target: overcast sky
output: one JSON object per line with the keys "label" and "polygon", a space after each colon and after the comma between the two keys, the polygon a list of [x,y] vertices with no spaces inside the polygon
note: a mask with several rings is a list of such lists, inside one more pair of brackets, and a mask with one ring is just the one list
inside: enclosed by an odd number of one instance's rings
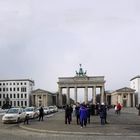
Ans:
{"label": "overcast sky", "polygon": [[79,64],[81,63],[84,70],[87,70],[87,76],[105,76],[106,84],[106,90],[115,90],[125,86],[129,86],[131,78],[140,74],[140,0],[0,0],[0,75],[0,79],[8,79],[27,78],[35,80],[35,88],[41,88],[50,91],[57,91],[57,85],[58,77],[68,76],[75,76],[75,70],[79,70]]}

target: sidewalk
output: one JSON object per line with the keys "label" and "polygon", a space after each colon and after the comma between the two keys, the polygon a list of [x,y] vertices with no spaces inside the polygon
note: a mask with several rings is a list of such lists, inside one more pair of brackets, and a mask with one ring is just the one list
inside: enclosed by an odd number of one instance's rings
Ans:
{"label": "sidewalk", "polygon": [[77,126],[75,117],[74,116],[71,124],[65,124],[64,121],[64,111],[58,112],[53,115],[54,116],[49,117],[45,116],[44,119],[44,121],[32,120],[29,121],[29,125],[25,124],[21,124],[20,127],[31,131],[42,132],[51,133],[70,134],[89,135],[131,135],[140,135],[140,116],[137,115],[137,110],[133,108],[134,109],[130,108],[131,109],[123,109],[121,115],[118,115],[114,113],[114,109],[109,110],[108,112],[107,121],[110,123],[105,125],[100,125],[100,120],[99,116],[91,116],[91,123],[86,126],[88,127],[81,128],[80,125],[78,125]]}

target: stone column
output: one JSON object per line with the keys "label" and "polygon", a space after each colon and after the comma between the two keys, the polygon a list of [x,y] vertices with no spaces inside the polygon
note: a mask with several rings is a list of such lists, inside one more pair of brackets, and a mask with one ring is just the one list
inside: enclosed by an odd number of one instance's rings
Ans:
{"label": "stone column", "polygon": [[135,93],[133,93],[133,107],[135,107]]}
{"label": "stone column", "polygon": [[92,90],[92,94],[93,104],[96,104],[96,86],[93,86]]}
{"label": "stone column", "polygon": [[38,106],[38,99],[36,94],[35,96],[35,106],[39,107]]}
{"label": "stone column", "polygon": [[75,100],[75,104],[77,101],[77,87],[75,87],[74,92]]}
{"label": "stone column", "polygon": [[46,96],[46,106],[48,106],[48,93]]}
{"label": "stone column", "polygon": [[101,93],[101,103],[104,103],[104,89],[103,85],[100,89]]}
{"label": "stone column", "polygon": [[127,104],[127,107],[131,107],[131,103],[130,94],[129,92],[127,96],[128,96]]}
{"label": "stone column", "polygon": [[43,97],[43,93],[41,99],[42,97],[42,101],[41,106],[44,106]]}
{"label": "stone column", "polygon": [[85,94],[84,99],[86,105],[88,102],[88,87],[85,87]]}
{"label": "stone column", "polygon": [[67,87],[67,103],[69,106],[70,102],[70,89],[71,88]]}
{"label": "stone column", "polygon": [[63,88],[59,87],[59,107],[62,107],[62,89]]}

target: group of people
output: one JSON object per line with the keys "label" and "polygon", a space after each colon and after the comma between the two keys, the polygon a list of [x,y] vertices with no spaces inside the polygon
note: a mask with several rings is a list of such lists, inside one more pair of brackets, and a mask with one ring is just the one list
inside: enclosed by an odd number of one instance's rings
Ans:
{"label": "group of people", "polygon": [[[67,105],[65,108],[65,124],[70,124],[72,120],[72,113],[75,113],[77,125],[79,125],[80,123],[81,127],[82,129],[84,125],[86,128],[87,123],[90,124],[90,120],[91,110],[90,106],[87,103],[87,105],[83,103],[84,104],[81,104],[77,103],[74,109],[73,109],[71,105]],[[103,125],[108,122],[106,121],[107,115],[107,108],[105,104],[103,102],[99,107],[99,114],[101,121],[101,125]]]}

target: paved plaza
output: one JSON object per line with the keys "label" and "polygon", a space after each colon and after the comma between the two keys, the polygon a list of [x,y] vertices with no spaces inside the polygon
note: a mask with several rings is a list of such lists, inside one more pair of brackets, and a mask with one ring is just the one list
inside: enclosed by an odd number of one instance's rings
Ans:
{"label": "paved plaza", "polygon": [[25,124],[21,124],[20,127],[31,131],[48,133],[59,134],[64,134],[83,135],[98,135],[107,136],[111,135],[122,136],[136,136],[140,135],[140,116],[138,116],[138,110],[134,108],[124,108],[126,109],[122,109],[121,115],[118,115],[114,113],[114,109],[110,109],[108,112],[108,114],[107,118],[108,124],[104,125],[100,125],[100,120],[99,116],[91,116],[91,123],[87,125],[87,127],[82,128],[78,125],[76,124],[76,120],[74,116],[71,124],[65,124],[64,121],[64,111],[60,111],[52,116],[50,117],[44,117],[44,121],[32,120],[30,120],[29,125]]}

